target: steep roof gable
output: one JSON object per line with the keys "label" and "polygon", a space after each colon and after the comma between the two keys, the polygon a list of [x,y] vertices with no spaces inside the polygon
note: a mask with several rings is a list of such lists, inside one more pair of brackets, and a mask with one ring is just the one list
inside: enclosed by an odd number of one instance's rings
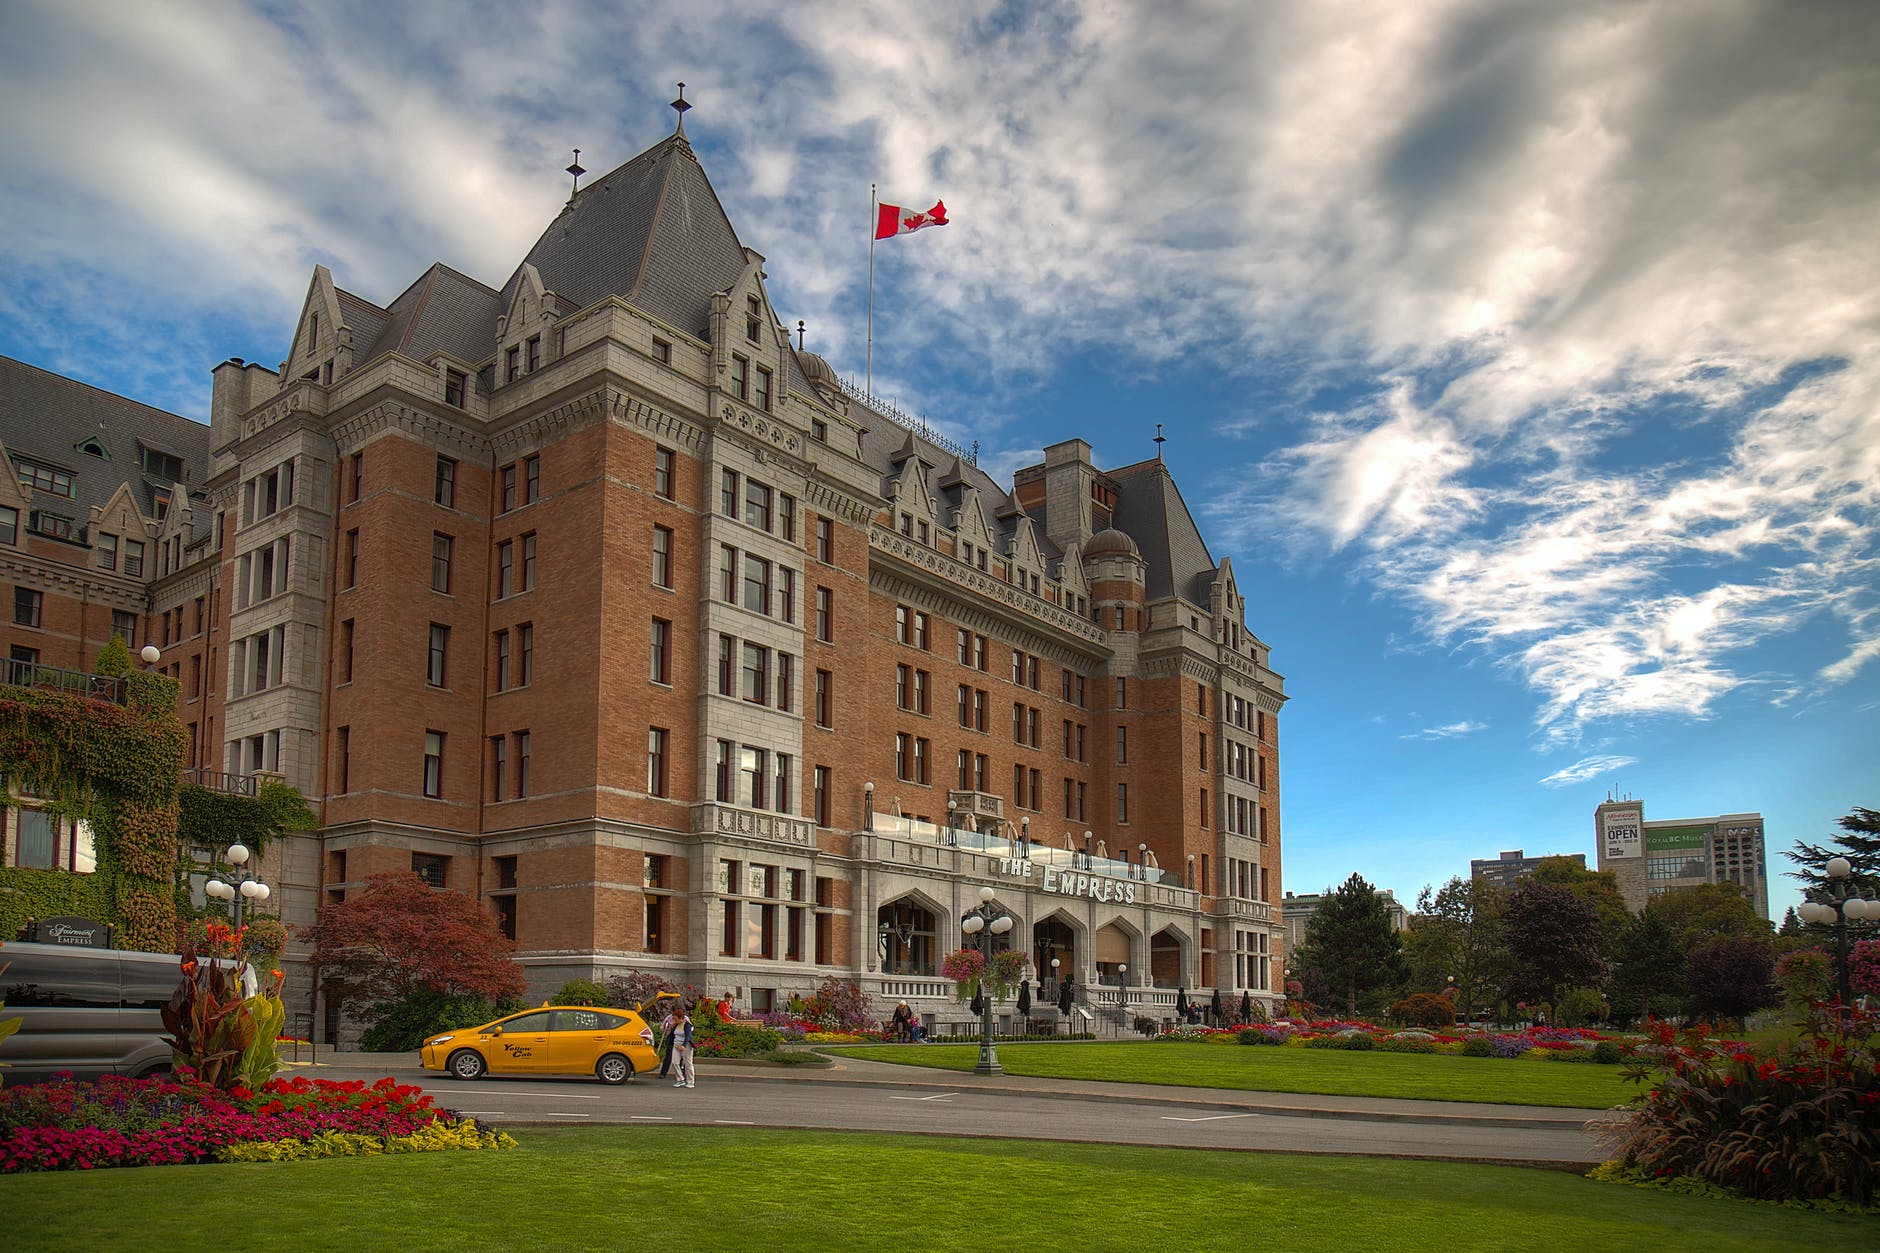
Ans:
{"label": "steep roof gable", "polygon": [[1120,486],[1113,524],[1137,542],[1146,566],[1145,595],[1152,601],[1177,595],[1197,604],[1207,604],[1207,592],[1216,567],[1178,488],[1161,460],[1153,459],[1107,473]]}

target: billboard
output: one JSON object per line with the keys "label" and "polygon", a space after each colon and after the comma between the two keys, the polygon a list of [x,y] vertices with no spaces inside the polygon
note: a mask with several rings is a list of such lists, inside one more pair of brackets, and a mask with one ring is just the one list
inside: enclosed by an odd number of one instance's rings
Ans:
{"label": "billboard", "polygon": [[1601,865],[1611,861],[1638,858],[1642,855],[1641,844],[1642,808],[1605,809],[1601,814]]}
{"label": "billboard", "polygon": [[1702,849],[1707,847],[1712,827],[1705,825],[1659,828],[1650,829],[1646,835],[1646,847],[1652,851],[1669,850]]}

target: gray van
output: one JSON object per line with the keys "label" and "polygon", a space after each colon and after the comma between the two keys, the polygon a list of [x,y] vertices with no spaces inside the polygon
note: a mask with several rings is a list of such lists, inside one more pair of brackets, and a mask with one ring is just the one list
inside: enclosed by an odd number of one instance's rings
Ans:
{"label": "gray van", "polygon": [[178,956],[39,943],[7,942],[0,949],[0,1002],[0,1017],[20,1017],[20,1030],[0,1044],[1,1080],[9,1084],[43,1081],[60,1070],[88,1079],[111,1073],[139,1077],[171,1070],[172,1058],[160,1012],[182,980]]}

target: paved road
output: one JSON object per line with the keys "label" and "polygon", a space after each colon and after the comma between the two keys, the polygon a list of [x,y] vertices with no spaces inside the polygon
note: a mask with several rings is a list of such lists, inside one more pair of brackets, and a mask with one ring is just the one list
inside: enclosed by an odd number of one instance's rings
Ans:
{"label": "paved road", "polygon": [[614,1089],[589,1080],[490,1078],[468,1083],[420,1069],[409,1055],[340,1055],[298,1072],[334,1078],[389,1074],[424,1087],[439,1104],[493,1123],[726,1125],[1118,1143],[1200,1148],[1415,1157],[1583,1168],[1604,1156],[1582,1127],[1597,1111],[1352,1098],[965,1075],[847,1059],[828,1069],[776,1069],[700,1064],[699,1087],[683,1091],[651,1075]]}

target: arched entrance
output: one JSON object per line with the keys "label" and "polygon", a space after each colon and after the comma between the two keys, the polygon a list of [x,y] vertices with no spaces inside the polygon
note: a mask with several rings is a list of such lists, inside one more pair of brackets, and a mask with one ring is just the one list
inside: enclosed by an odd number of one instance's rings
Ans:
{"label": "arched entrance", "polygon": [[1148,972],[1139,971],[1131,961],[1132,951],[1132,935],[1113,922],[1096,931],[1094,946],[1098,983],[1116,986],[1124,986],[1141,982]]}
{"label": "arched entrance", "polygon": [[883,905],[878,909],[876,931],[881,971],[889,975],[932,976],[937,974],[936,916],[911,898],[901,898]]}
{"label": "arched entrance", "polygon": [[1046,996],[1056,998],[1058,984],[1065,978],[1074,980],[1077,967],[1076,933],[1061,917],[1054,915],[1033,925],[1032,960]]}
{"label": "arched entrance", "polygon": [[1184,948],[1181,936],[1170,928],[1155,932],[1150,941],[1150,970],[1153,986],[1161,988],[1174,988],[1188,984],[1183,956]]}

